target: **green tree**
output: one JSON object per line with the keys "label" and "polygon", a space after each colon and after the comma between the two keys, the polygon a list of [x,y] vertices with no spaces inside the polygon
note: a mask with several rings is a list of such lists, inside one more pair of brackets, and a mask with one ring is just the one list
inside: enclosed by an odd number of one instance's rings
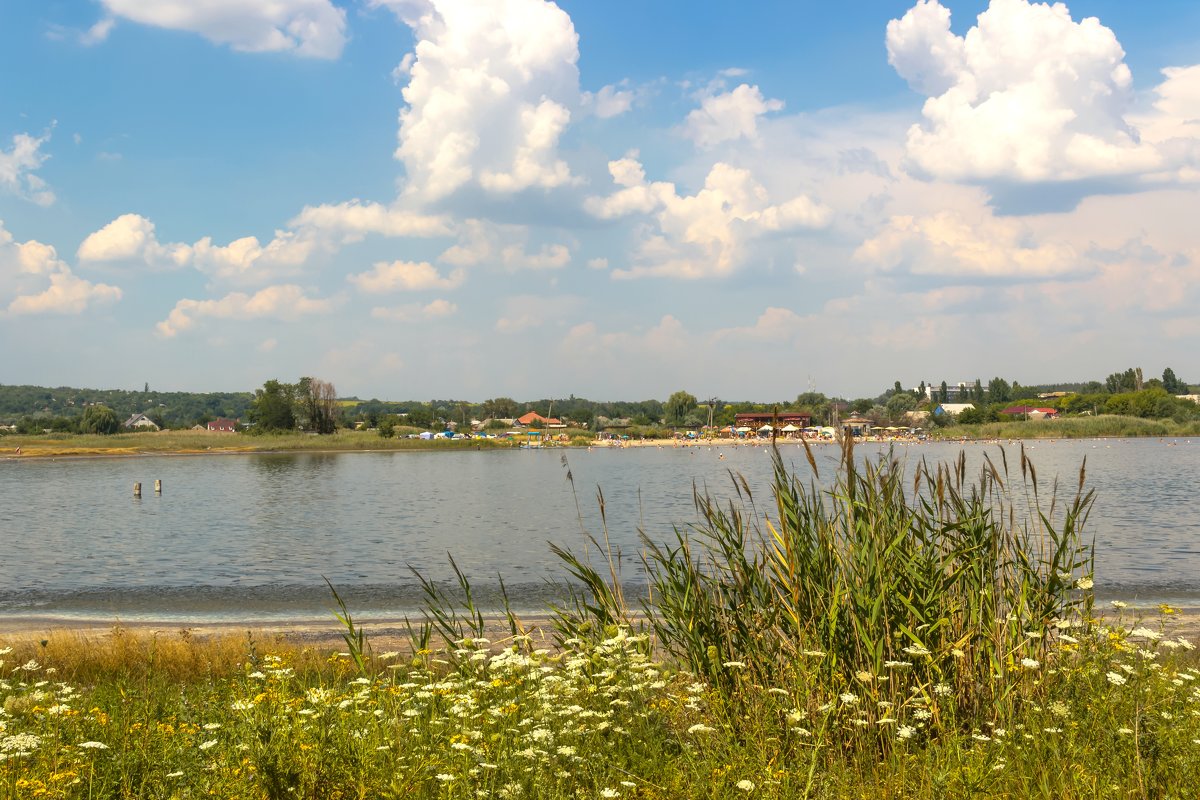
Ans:
{"label": "green tree", "polygon": [[867,398],[857,398],[849,404],[849,411],[854,414],[864,414],[870,411],[874,405],[874,400]]}
{"label": "green tree", "polygon": [[265,382],[262,388],[257,390],[248,412],[248,416],[259,432],[288,431],[296,430],[295,387],[273,379]]}
{"label": "green tree", "polygon": [[485,401],[482,405],[482,413],[485,418],[502,418],[509,419],[517,417],[519,407],[514,399],[507,397],[497,397]]}
{"label": "green tree", "polygon": [[1006,402],[1011,399],[1011,386],[1007,381],[999,377],[995,377],[988,382],[987,392],[988,400],[994,403],[1001,403]]}
{"label": "green tree", "polygon": [[948,388],[947,382],[943,380],[940,385],[939,394],[939,400],[942,404],[948,402],[949,397]]}
{"label": "green tree", "polygon": [[669,397],[665,404],[666,420],[669,424],[683,424],[688,414],[697,408],[698,402],[695,396],[685,391],[677,391]]}
{"label": "green tree", "polygon": [[917,404],[917,400],[913,395],[906,392],[898,392],[888,399],[886,406],[888,417],[894,421],[901,421],[906,419],[905,414],[914,410]]}
{"label": "green tree", "polygon": [[1180,383],[1175,374],[1172,368],[1168,367],[1164,369],[1162,376],[1162,387],[1169,393],[1174,395],[1184,393],[1180,391]]}
{"label": "green tree", "polygon": [[120,422],[112,408],[102,405],[92,405],[85,409],[79,424],[81,432],[87,433],[107,435],[116,433],[120,427]]}
{"label": "green tree", "polygon": [[977,403],[981,403],[984,398],[984,391],[980,379],[976,378],[972,392],[972,399]]}
{"label": "green tree", "polygon": [[418,404],[407,409],[407,424],[417,428],[432,429],[434,422],[434,416],[432,411],[426,404]]}
{"label": "green tree", "polygon": [[983,411],[977,407],[971,407],[964,410],[957,415],[957,422],[960,424],[977,424],[985,421],[985,416]]}
{"label": "green tree", "polygon": [[1105,387],[1110,394],[1118,394],[1124,392],[1132,392],[1138,390],[1138,376],[1136,368],[1130,368],[1122,373],[1114,373],[1109,375],[1105,382]]}
{"label": "green tree", "polygon": [[830,399],[822,393],[816,392],[806,392],[801,394],[796,399],[795,406],[798,410],[810,412],[814,424],[821,424],[827,422],[830,417],[831,406]]}

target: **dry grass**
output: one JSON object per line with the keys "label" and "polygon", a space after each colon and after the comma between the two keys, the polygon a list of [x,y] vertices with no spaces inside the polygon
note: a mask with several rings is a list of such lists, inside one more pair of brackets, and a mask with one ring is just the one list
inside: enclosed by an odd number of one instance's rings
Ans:
{"label": "dry grass", "polygon": [[253,660],[262,652],[286,654],[291,662],[300,667],[319,671],[334,648],[306,646],[283,634],[233,633],[195,633],[188,628],[170,633],[131,630],[117,626],[104,633],[73,631],[55,631],[37,636],[9,636],[0,638],[0,649],[13,647],[9,659],[16,664],[31,660],[55,666],[61,679],[79,683],[90,684],[116,679],[139,681],[154,676],[189,684],[238,674],[248,660]]}

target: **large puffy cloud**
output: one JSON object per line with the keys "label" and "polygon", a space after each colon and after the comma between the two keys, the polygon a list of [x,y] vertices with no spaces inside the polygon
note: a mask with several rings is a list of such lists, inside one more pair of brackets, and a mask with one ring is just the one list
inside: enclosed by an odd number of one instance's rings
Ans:
{"label": "large puffy cloud", "polygon": [[1176,174],[1166,176],[1193,183],[1200,181],[1200,64],[1187,67],[1170,67],[1163,70],[1164,80],[1154,90],[1151,110],[1129,116],[1146,141],[1155,142]]}
{"label": "large puffy cloud", "polygon": [[764,98],[758,86],[753,86],[743,83],[731,91],[701,95],[701,107],[689,113],[683,127],[683,133],[701,147],[707,148],[725,142],[741,139],[756,139],[758,118],[766,113],[780,111],[784,106],[782,101]]}
{"label": "large puffy cloud", "polygon": [[330,299],[309,298],[301,287],[289,284],[267,287],[253,294],[234,292],[215,300],[205,300],[183,299],[177,302],[167,319],[158,323],[156,328],[161,337],[170,338],[195,326],[198,319],[208,318],[242,320],[265,319],[292,321],[306,315],[327,313],[333,309],[334,303]]}
{"label": "large puffy cloud", "polygon": [[220,280],[242,283],[265,282],[300,272],[316,254],[333,252],[342,245],[359,241],[371,234],[395,237],[449,235],[452,230],[446,218],[421,214],[378,203],[350,202],[305,207],[290,223],[288,228],[275,231],[274,236],[264,244],[255,236],[242,237],[223,245],[214,244],[211,237],[204,237],[192,244],[159,242],[154,222],[138,214],[125,214],[89,235],[79,247],[78,258],[84,263],[135,262],[159,269],[191,267]]}
{"label": "large puffy cloud", "polygon": [[41,292],[18,296],[8,306],[9,313],[18,314],[36,314],[47,313],[78,314],[83,312],[93,305],[115,302],[122,297],[122,291],[117,287],[89,282],[68,270],[52,273],[49,277],[50,285]]}
{"label": "large puffy cloud", "polygon": [[[530,188],[554,188],[574,181],[569,168],[557,151],[560,137],[581,102],[578,83],[578,38],[568,15],[553,4],[537,0],[501,0],[484,4],[469,0],[372,0],[374,5],[390,7],[415,30],[415,57],[405,63],[409,79],[402,92],[407,105],[400,113],[398,159],[404,163],[408,178],[406,193],[425,201],[436,201],[471,183],[495,193],[511,193]],[[604,103],[605,112],[618,110],[611,102]]]}
{"label": "large puffy cloud", "polygon": [[371,271],[349,276],[348,280],[362,291],[368,293],[374,293],[400,291],[417,291],[435,289],[454,289],[461,285],[466,278],[463,269],[458,269],[443,277],[434,266],[427,262],[410,262],[399,260],[392,262],[382,262],[375,264]]}
{"label": "large puffy cloud", "polygon": [[181,267],[187,264],[190,258],[190,247],[182,244],[164,245],[158,242],[154,222],[137,214],[124,214],[87,236],[77,250],[77,258],[84,262],[105,262],[138,261],[158,268]]}
{"label": "large puffy cloud", "polygon": [[40,137],[35,137],[23,133],[12,136],[12,147],[0,150],[0,189],[28,199],[42,206],[50,206],[56,199],[53,191],[48,188],[44,180],[35,174],[48,157],[40,148],[50,138],[48,133]]}
{"label": "large puffy cloud", "polygon": [[122,292],[118,287],[90,282],[74,274],[68,265],[59,258],[54,247],[35,240],[20,242],[0,223],[0,302],[7,300],[6,310],[11,314],[35,314],[48,313],[79,314],[94,305],[115,302],[121,298]]}
{"label": "large puffy cloud", "polygon": [[357,241],[370,234],[392,237],[422,237],[446,235],[452,232],[448,218],[441,215],[429,215],[398,207],[356,200],[347,202],[305,207],[288,225],[295,229],[310,229],[341,238],[343,242]]}
{"label": "large puffy cloud", "polygon": [[300,231],[280,230],[264,245],[255,236],[243,237],[224,245],[214,245],[210,237],[204,237],[193,244],[175,243],[162,243],[158,240],[154,223],[138,214],[124,214],[86,237],[80,246],[77,255],[80,261],[86,263],[121,262],[140,262],[157,269],[169,269],[190,266],[220,279],[234,281],[261,281],[298,271],[322,243],[307,228]]}
{"label": "large puffy cloud", "polygon": [[900,19],[889,22],[887,33],[889,61],[914,89],[930,96],[923,108],[924,121],[908,130],[907,153],[910,168],[924,176],[950,180],[1027,182],[1064,181],[1143,174],[1164,168],[1164,157],[1158,149],[1142,141],[1125,117],[1132,98],[1132,81],[1122,48],[1113,32],[1093,17],[1074,22],[1065,4],[1030,3],[1026,0],[994,0],[963,38],[950,32],[950,13],[935,0],[921,0]]}
{"label": "large puffy cloud", "polygon": [[882,232],[863,243],[854,254],[858,260],[889,270],[903,270],[915,274],[965,278],[980,277],[1025,280],[1080,273],[1088,268],[1075,248],[1065,243],[1039,243],[1029,228],[1019,220],[983,215],[979,218],[969,218],[955,211],[944,211],[926,217],[894,216]]}
{"label": "large puffy cloud", "polygon": [[[267,2],[247,2],[241,0],[101,0],[111,15],[147,25],[196,33],[217,44],[226,44],[236,50],[250,52],[291,52],[301,56],[328,59],[339,58],[345,43],[345,12],[328,0],[271,0]],[[101,40],[112,29],[102,21],[98,29]]]}
{"label": "large puffy cloud", "polygon": [[608,164],[614,182],[623,188],[606,197],[592,197],[587,202],[588,211],[602,219],[614,219],[634,214],[652,215],[655,225],[644,227],[631,267],[614,271],[614,277],[625,278],[652,275],[693,278],[728,275],[743,265],[746,243],[767,233],[786,232],[824,227],[831,221],[832,211],[803,195],[773,205],[765,188],[748,171],[718,161],[709,171],[703,188],[694,195],[680,195],[672,182],[646,182],[644,169],[636,159],[627,157]]}

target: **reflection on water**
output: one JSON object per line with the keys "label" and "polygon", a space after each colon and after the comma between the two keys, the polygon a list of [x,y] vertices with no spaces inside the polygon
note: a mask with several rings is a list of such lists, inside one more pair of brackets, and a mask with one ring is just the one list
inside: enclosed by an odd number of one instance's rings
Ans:
{"label": "reflection on water", "polygon": [[[322,614],[329,607],[322,575],[342,588],[354,607],[384,612],[412,609],[420,593],[411,569],[441,580],[452,578],[446,556],[451,553],[484,595],[494,592],[500,574],[521,605],[539,609],[556,591],[547,583],[562,574],[545,544],[549,540],[585,551],[576,502],[588,531],[600,534],[595,489],[604,490],[609,536],[621,553],[622,575],[634,592],[642,585],[638,532],[665,539],[674,524],[693,522],[692,485],[731,497],[729,470],[744,474],[762,511],[769,509],[770,456],[766,447],[566,450],[573,481],[568,481],[562,451],[327,453],[0,462],[0,615],[47,614],[172,618]],[[1096,540],[1098,585],[1105,593],[1156,598],[1200,596],[1200,511],[1195,502],[1200,440],[1108,440],[1032,443],[1028,450],[1044,483],[1057,474],[1073,490],[1081,460],[1087,456],[1089,485],[1097,489],[1097,503],[1088,527]],[[900,459],[952,460],[962,447],[942,444],[898,447]],[[976,470],[986,449],[999,464],[998,446],[966,445],[969,469]],[[835,471],[838,451],[826,446],[816,451],[822,478]],[[131,496],[135,480],[148,487],[161,478],[163,495]],[[802,451],[790,446],[783,453],[802,475],[809,473]],[[1008,446],[1009,465],[1017,472],[1017,448]],[[866,445],[858,453],[876,454],[880,448]]]}

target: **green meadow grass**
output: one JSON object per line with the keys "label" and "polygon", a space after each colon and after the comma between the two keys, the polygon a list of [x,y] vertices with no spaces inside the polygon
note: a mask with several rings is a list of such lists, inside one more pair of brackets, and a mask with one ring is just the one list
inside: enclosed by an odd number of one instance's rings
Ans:
{"label": "green meadow grass", "polygon": [[432,440],[408,439],[403,435],[418,429],[397,428],[397,437],[383,438],[373,431],[355,431],[339,429],[336,433],[322,436],[300,433],[255,435],[184,431],[124,433],[104,436],[84,434],[14,435],[2,437],[3,447],[10,451],[20,447],[24,456],[71,456],[163,454],[185,454],[261,452],[345,451],[481,449],[517,446],[512,442],[497,440]]}
{"label": "green meadow grass", "polygon": [[929,434],[935,438],[955,440],[964,437],[975,439],[1069,439],[1115,437],[1165,437],[1200,436],[1200,421],[1179,422],[1169,419],[1149,419],[1120,415],[1099,415],[1086,417],[1068,417],[1055,420],[1023,420],[967,425],[954,425],[947,428],[935,428]]}
{"label": "green meadow grass", "polygon": [[556,646],[540,649],[513,612],[500,610],[503,638],[484,639],[487,618],[474,602],[467,575],[448,587],[424,581],[427,601],[405,648],[379,653],[335,593],[345,652],[330,654],[276,640],[115,635],[89,643],[67,635],[0,646],[0,796],[67,798],[940,798],[1192,798],[1200,781],[1200,674],[1190,641],[1174,633],[1175,608],[1162,607],[1156,620],[1127,619],[1119,603],[1099,617],[1092,605],[1091,551],[1084,530],[1091,499],[1084,470],[1061,495],[1027,462],[990,464],[969,480],[962,461],[905,471],[888,457],[859,468],[848,452],[830,489],[820,490],[776,461],[775,482],[763,509],[743,480],[732,502],[697,494],[697,520],[645,555],[652,600],[635,609],[621,595],[617,564],[557,550],[575,579],[572,599],[552,611]]}

